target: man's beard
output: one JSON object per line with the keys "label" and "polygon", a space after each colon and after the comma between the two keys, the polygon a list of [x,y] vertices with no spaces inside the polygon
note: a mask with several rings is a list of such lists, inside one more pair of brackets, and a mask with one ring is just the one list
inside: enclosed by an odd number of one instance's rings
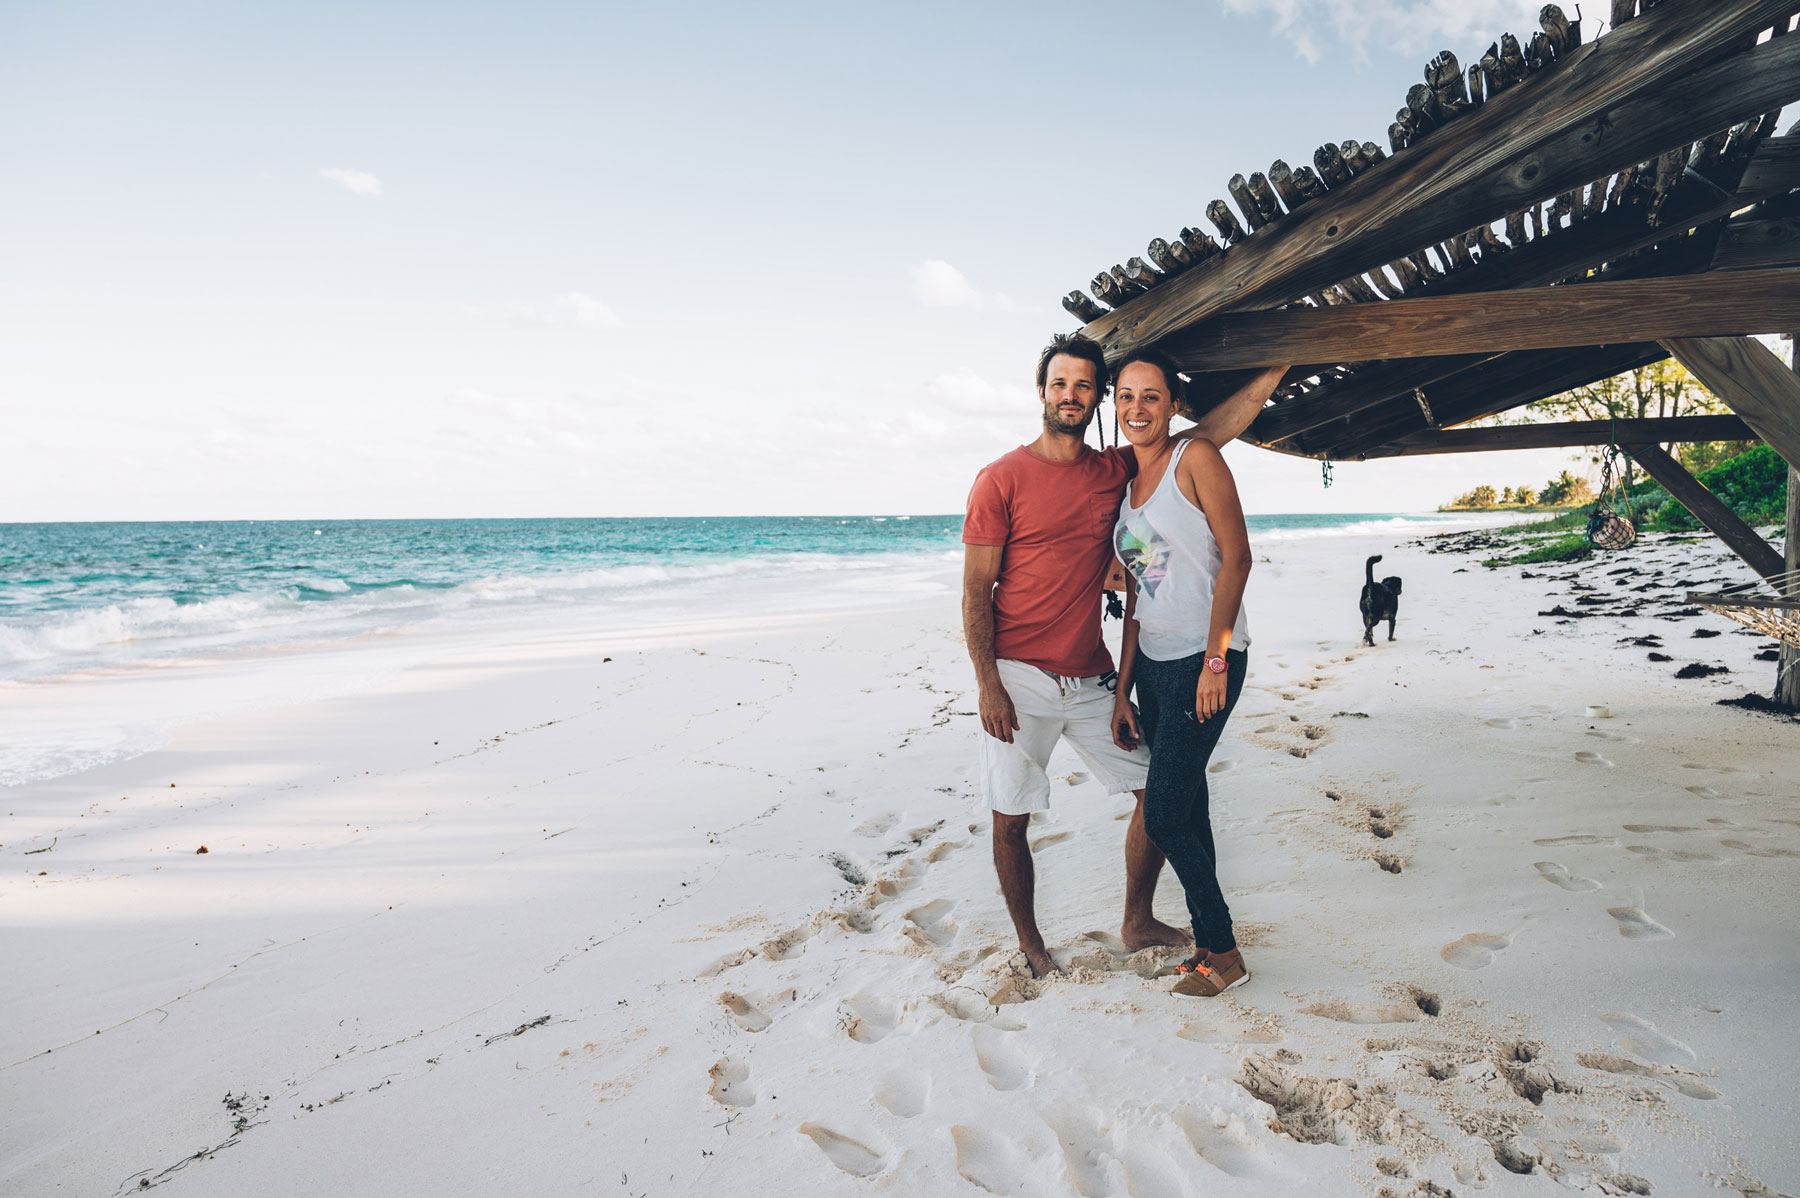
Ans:
{"label": "man's beard", "polygon": [[1071,422],[1062,416],[1058,405],[1047,405],[1044,412],[1043,423],[1046,430],[1053,433],[1068,435],[1084,435],[1098,408],[1091,409],[1077,421]]}

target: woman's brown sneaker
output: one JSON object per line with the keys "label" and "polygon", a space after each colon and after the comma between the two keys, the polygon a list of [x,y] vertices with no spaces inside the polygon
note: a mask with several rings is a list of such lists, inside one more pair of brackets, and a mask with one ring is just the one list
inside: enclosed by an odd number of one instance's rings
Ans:
{"label": "woman's brown sneaker", "polygon": [[1248,981],[1250,974],[1239,955],[1231,964],[1221,966],[1198,961],[1187,963],[1180,967],[1181,976],[1172,989],[1173,993],[1192,996],[1213,997]]}

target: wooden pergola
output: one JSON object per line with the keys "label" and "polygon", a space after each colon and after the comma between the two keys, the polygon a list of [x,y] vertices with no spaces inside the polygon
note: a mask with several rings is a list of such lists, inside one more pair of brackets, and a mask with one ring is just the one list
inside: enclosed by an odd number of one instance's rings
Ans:
{"label": "wooden pergola", "polygon": [[[1199,407],[1258,368],[1298,361],[1243,439],[1276,452],[1337,461],[1449,452],[1617,443],[1764,578],[1795,568],[1800,535],[1800,377],[1751,335],[1800,330],[1800,126],[1776,137],[1781,108],[1800,98],[1800,0],[1611,0],[1610,29],[1590,41],[1556,4],[1546,5],[1529,40],[1505,34],[1465,70],[1448,49],[1433,57],[1387,131],[1387,145],[1355,140],[1321,146],[1307,165],[1234,176],[1205,212],[1218,237],[1193,227],[1102,273],[1062,302],[1112,358],[1152,344],[1176,360]],[[1455,428],[1671,356],[1729,406],[1734,416]],[[1761,438],[1791,465],[1785,559],[1658,446],[1660,442]],[[1779,699],[1800,708],[1800,666],[1787,651]]]}

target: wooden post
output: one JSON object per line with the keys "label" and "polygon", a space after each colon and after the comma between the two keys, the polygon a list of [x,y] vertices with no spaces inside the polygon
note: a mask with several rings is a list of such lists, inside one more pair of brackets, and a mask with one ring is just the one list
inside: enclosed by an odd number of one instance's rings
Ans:
{"label": "wooden post", "polygon": [[1622,446],[1665,490],[1748,564],[1765,578],[1779,575],[1785,568],[1783,557],[1657,444]]}
{"label": "wooden post", "polygon": [[[1800,648],[1784,644],[1780,651],[1776,684],[1773,689],[1774,701],[1786,710],[1800,712]],[[1785,567],[1790,573],[1800,568],[1800,468],[1790,463],[1788,474],[1785,539]],[[1800,376],[1800,330],[1791,335],[1791,364],[1795,373]],[[1800,588],[1789,588],[1790,597],[1800,593]]]}

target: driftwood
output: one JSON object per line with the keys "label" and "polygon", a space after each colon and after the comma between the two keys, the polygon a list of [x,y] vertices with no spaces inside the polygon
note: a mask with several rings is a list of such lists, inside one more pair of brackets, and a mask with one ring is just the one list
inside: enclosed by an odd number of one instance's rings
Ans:
{"label": "driftwood", "polygon": [[1176,258],[1169,243],[1161,238],[1154,238],[1147,244],[1146,257],[1164,276],[1179,273],[1188,263]]}
{"label": "driftwood", "polygon": [[1267,177],[1272,187],[1279,195],[1289,213],[1296,211],[1305,201],[1293,179],[1292,169],[1284,160],[1276,159],[1271,165]]}
{"label": "driftwood", "polygon": [[1105,310],[1097,304],[1084,293],[1078,290],[1070,292],[1061,303],[1067,311],[1085,324],[1104,314]]}
{"label": "driftwood", "polygon": [[1266,224],[1271,223],[1285,214],[1266,176],[1259,172],[1254,172],[1248,177],[1247,187],[1252,200]]}
{"label": "driftwood", "polygon": [[1127,261],[1124,268],[1127,277],[1147,289],[1151,288],[1164,281],[1167,276],[1150,265],[1143,258],[1134,256]]}
{"label": "driftwood", "polygon": [[1426,83],[1431,88],[1442,119],[1450,119],[1468,110],[1471,104],[1470,96],[1459,61],[1452,51],[1445,49],[1430,61],[1425,68]]}
{"label": "driftwood", "polygon": [[1329,187],[1336,187],[1348,182],[1351,177],[1351,172],[1345,162],[1338,146],[1327,142],[1314,152],[1313,159],[1319,178]]}
{"label": "driftwood", "polygon": [[1185,227],[1180,231],[1179,238],[1191,257],[1197,264],[1220,252],[1221,247],[1205,232],[1189,227]]}
{"label": "driftwood", "polygon": [[1544,35],[1559,58],[1578,46],[1580,42],[1578,22],[1573,28],[1560,6],[1548,3],[1539,12],[1539,23]]}
{"label": "driftwood", "polygon": [[1227,190],[1242,214],[1250,232],[1260,229],[1267,223],[1249,190],[1247,179],[1241,172],[1233,175],[1227,184]]}

